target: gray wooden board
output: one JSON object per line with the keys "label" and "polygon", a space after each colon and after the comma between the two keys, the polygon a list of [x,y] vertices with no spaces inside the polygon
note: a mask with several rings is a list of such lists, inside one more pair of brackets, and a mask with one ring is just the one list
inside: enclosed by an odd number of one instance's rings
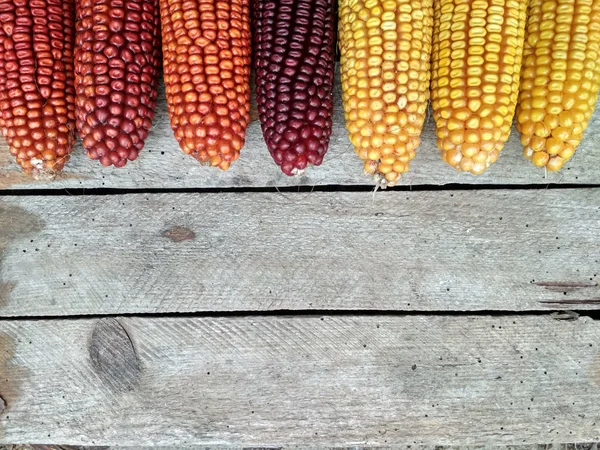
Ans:
{"label": "gray wooden board", "polygon": [[[331,316],[311,317],[140,318],[0,321],[0,394],[7,404],[0,421],[0,443],[18,442],[81,445],[217,445],[250,446],[323,445],[330,446],[527,444],[554,440],[597,441],[600,437],[600,323],[583,316],[573,321],[560,321],[548,316],[455,317],[451,316]],[[123,370],[123,358],[132,358],[137,371]],[[94,346],[104,353],[102,366],[97,364]]]}
{"label": "gray wooden board", "polygon": [[115,447],[101,448],[88,447],[50,448],[37,448],[37,446],[27,446],[27,448],[16,448],[12,449],[0,446],[0,450],[111,450],[226,450],[278,450],[283,449],[322,450],[598,450],[599,444],[595,442],[570,444],[556,443],[539,444],[517,445],[494,445],[493,443],[481,445],[463,446],[421,445],[386,445],[374,447],[357,446],[345,447],[331,447],[306,445],[280,446],[275,445],[256,447],[204,446],[178,446],[174,447],[138,446]]}
{"label": "gray wooden board", "polygon": [[600,189],[584,189],[387,192],[322,192],[281,194],[259,193],[1,197],[0,202],[0,316],[53,316],[99,314],[319,309],[423,311],[597,309],[600,305]]}
{"label": "gray wooden board", "polygon": [[284,448],[289,449],[318,450],[598,450],[598,443],[594,442],[587,443],[573,443],[569,444],[557,443],[518,445],[497,445],[491,444],[472,446],[406,445],[402,446],[389,446],[391,445],[372,447],[359,446],[345,447],[333,447],[302,445],[292,446],[288,445],[284,447],[272,445],[257,447],[209,446],[115,446],[108,447],[96,446],[74,446],[34,444],[0,445],[0,450],[279,450]]}
{"label": "gray wooden board", "polygon": [[12,449],[0,447],[0,450],[112,450],[228,450],[278,450],[282,449],[313,450],[598,450],[599,444],[595,442],[568,444],[558,443],[515,445],[497,445],[490,443],[481,445],[463,446],[419,445],[392,445],[337,447],[332,447],[309,445],[288,445],[284,446],[272,445],[257,447],[205,446],[184,446],[168,447],[146,446],[121,446],[117,447],[113,446],[105,448],[84,447],[54,448],[37,448],[33,447]]}
{"label": "gray wooden board", "polygon": [[[258,120],[250,124],[246,145],[239,160],[226,172],[202,166],[180,150],[169,125],[163,85],[161,85],[156,117],[144,151],[139,158],[122,169],[106,168],[86,157],[81,146],[77,146],[63,175],[52,182],[36,181],[22,173],[9,154],[4,140],[0,137],[0,189],[112,188],[183,188],[250,187],[312,185],[358,185],[371,184],[371,180],[363,175],[361,161],[355,154],[347,137],[341,100],[341,92],[338,73],[336,77],[334,127],[329,151],[321,167],[308,169],[303,176],[290,178],[282,173],[272,160],[265,145]],[[423,132],[422,143],[411,169],[400,184],[409,185],[440,185],[453,183],[470,184],[497,184],[600,183],[600,152],[597,148],[600,141],[600,113],[594,113],[584,139],[574,158],[558,173],[546,173],[523,158],[518,133],[514,130],[498,162],[485,174],[479,177],[457,172],[441,160],[436,145],[433,120],[430,115]]]}

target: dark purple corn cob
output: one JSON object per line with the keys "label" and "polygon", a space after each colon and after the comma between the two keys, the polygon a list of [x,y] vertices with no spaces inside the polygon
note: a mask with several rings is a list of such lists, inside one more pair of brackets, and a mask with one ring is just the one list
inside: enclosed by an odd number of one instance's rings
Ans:
{"label": "dark purple corn cob", "polygon": [[103,165],[121,167],[129,160],[135,160],[142,149],[152,123],[156,101],[160,62],[160,17],[158,0],[76,0],[76,42],[75,53],[76,126],[88,155],[92,159],[99,159]]}
{"label": "dark purple corn cob", "polygon": [[302,172],[309,164],[320,165],[327,150],[332,130],[334,59],[334,33],[333,0],[254,0],[254,33],[257,105],[264,137],[271,155],[286,175],[294,175]]}

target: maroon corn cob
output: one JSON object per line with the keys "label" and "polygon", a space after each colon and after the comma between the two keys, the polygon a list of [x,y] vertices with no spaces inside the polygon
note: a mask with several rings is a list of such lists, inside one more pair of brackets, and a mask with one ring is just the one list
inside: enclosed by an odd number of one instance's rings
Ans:
{"label": "maroon corn cob", "polygon": [[142,149],[152,123],[156,101],[160,59],[159,0],[77,0],[76,44],[75,53],[76,125],[85,149],[90,159],[99,159],[103,165],[121,167],[129,160],[135,160]]}
{"label": "maroon corn cob", "polygon": [[264,137],[271,155],[286,175],[293,175],[302,172],[309,164],[320,165],[327,150],[332,130],[334,59],[334,25],[332,0],[254,0],[256,90],[258,110]]}
{"label": "maroon corn cob", "polygon": [[72,0],[0,0],[0,128],[9,145],[11,154],[26,171],[41,174],[51,174],[62,169],[72,151],[75,140],[73,71],[74,5]]}

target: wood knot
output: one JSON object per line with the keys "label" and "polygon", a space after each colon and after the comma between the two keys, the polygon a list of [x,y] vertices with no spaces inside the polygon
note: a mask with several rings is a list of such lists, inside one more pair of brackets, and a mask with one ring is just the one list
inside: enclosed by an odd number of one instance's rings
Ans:
{"label": "wood knot", "polygon": [[139,361],[131,338],[119,321],[113,318],[100,319],[93,329],[89,350],[92,365],[95,370],[106,386],[114,392],[124,392],[133,390],[138,384],[141,370]]}
{"label": "wood knot", "polygon": [[170,239],[174,242],[180,242],[188,240],[192,240],[195,239],[195,233],[190,229],[186,227],[178,226],[174,226],[167,230],[163,231],[162,235]]}

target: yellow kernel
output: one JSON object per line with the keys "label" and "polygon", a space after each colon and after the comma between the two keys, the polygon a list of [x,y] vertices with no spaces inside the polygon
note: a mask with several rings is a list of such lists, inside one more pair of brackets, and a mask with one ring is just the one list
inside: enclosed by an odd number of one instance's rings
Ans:
{"label": "yellow kernel", "polygon": [[385,105],[385,103],[383,99],[379,98],[373,98],[370,103],[370,109],[373,111],[379,111],[384,109]]}
{"label": "yellow kernel", "polygon": [[448,137],[453,144],[458,145],[462,144],[464,141],[464,131],[459,129],[460,130],[455,130],[450,132]]}
{"label": "yellow kernel", "polygon": [[392,165],[384,163],[379,163],[377,168],[379,172],[385,175],[386,174],[392,172],[393,168],[392,169]]}
{"label": "yellow kernel", "polygon": [[371,124],[367,122],[362,128],[361,126],[360,132],[361,136],[366,137],[368,137],[372,135],[373,133],[373,129]]}
{"label": "yellow kernel", "polygon": [[542,109],[546,107],[548,103],[548,100],[545,98],[547,97],[536,97],[532,100],[531,104],[533,108],[537,108]]}
{"label": "yellow kernel", "polygon": [[566,160],[570,159],[573,155],[575,151],[575,146],[571,145],[572,144],[565,143],[563,146],[563,150],[558,154],[565,160]]}
{"label": "yellow kernel", "polygon": [[477,154],[480,150],[477,144],[466,143],[461,147],[461,151],[463,155],[469,158],[471,158]]}
{"label": "yellow kernel", "polygon": [[538,167],[543,167],[547,164],[549,160],[549,156],[546,152],[541,151],[537,152],[536,152],[532,155],[531,159],[534,165]]}
{"label": "yellow kernel", "polygon": [[466,130],[465,133],[465,142],[471,143],[475,144],[479,142],[479,132],[472,130]]}
{"label": "yellow kernel", "polygon": [[474,162],[470,172],[475,175],[479,175],[483,173],[484,173],[487,168],[486,164],[482,162]]}
{"label": "yellow kernel", "polygon": [[469,99],[468,102],[468,108],[473,112],[477,112],[480,108],[482,104],[481,100],[477,99]]}
{"label": "yellow kernel", "polygon": [[474,116],[470,117],[471,118],[466,119],[466,127],[469,129],[476,129],[478,128],[480,123],[480,119],[478,117]]}
{"label": "yellow kernel", "polygon": [[[377,122],[374,126],[374,132],[377,134],[383,135],[386,133],[387,129],[387,127],[385,123],[381,122]],[[382,144],[383,142],[383,136],[382,138]]]}
{"label": "yellow kernel", "polygon": [[465,172],[470,172],[473,167],[474,163],[472,159],[466,157],[461,160],[459,168],[461,170]]}
{"label": "yellow kernel", "polygon": [[560,112],[559,119],[560,125],[563,127],[571,127],[573,124],[573,119],[571,113],[565,111],[561,113]]}
{"label": "yellow kernel", "polygon": [[553,157],[547,162],[546,167],[548,171],[555,171],[561,169],[564,164],[565,160],[561,157],[557,155]]}
{"label": "yellow kernel", "polygon": [[563,144],[561,140],[551,137],[546,140],[546,145],[545,147],[548,154],[552,155],[556,155],[561,152],[563,148]]}

